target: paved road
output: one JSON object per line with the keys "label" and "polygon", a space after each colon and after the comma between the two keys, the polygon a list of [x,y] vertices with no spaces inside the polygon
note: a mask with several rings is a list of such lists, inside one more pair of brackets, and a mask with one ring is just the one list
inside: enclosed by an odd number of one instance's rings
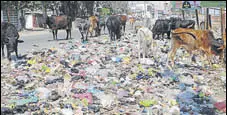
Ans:
{"label": "paved road", "polygon": [[[19,32],[19,36],[20,35],[19,39],[24,40],[24,43],[19,43],[18,46],[18,54],[20,55],[24,55],[28,53],[29,52],[35,51],[39,49],[46,48],[59,47],[59,42],[65,42],[68,40],[65,40],[66,36],[66,31],[64,30],[58,30],[58,39],[60,40],[53,40],[53,36],[51,31],[49,29],[45,29],[43,30],[35,31],[27,30]],[[73,28],[72,31],[72,40],[80,40],[81,36],[78,29],[77,28]],[[5,49],[4,47],[5,55],[7,54],[6,51],[6,46]],[[105,33],[107,34],[108,33],[107,28],[106,29]],[[128,30],[129,26],[126,26],[126,30]],[[10,54],[13,56],[15,56],[15,53]],[[100,33],[103,34],[103,31]],[[1,58],[2,60],[2,57]]]}
{"label": "paved road", "polygon": [[[59,46],[59,42],[63,41],[67,41],[65,39],[67,34],[65,30],[59,30],[58,33],[58,39],[60,40],[53,40],[53,36],[51,31],[47,30],[43,30],[45,31],[24,31],[19,33],[20,35],[20,39],[24,40],[24,43],[19,44],[18,49],[19,51],[22,55],[29,51],[45,48],[57,47]],[[78,30],[72,30],[72,39],[79,40],[80,40],[81,35],[80,35]]]}
{"label": "paved road", "polygon": [[[24,41],[23,43],[19,43],[18,46],[18,54],[20,55],[24,55],[28,53],[29,52],[44,48],[60,47],[59,46],[59,42],[63,42],[68,40],[65,40],[66,36],[67,35],[65,30],[59,30],[58,33],[58,39],[60,40],[53,40],[53,36],[51,31],[48,29],[44,29],[46,30],[36,31],[29,31],[27,30],[19,32],[20,37],[18,38]],[[72,39],[75,40],[80,40],[81,36],[78,29],[74,29],[73,31],[72,29]],[[5,55],[7,55],[6,50],[6,46],[4,49]],[[13,56],[15,56],[15,53],[10,54]],[[1,51],[2,53],[2,48]],[[1,58],[2,60],[2,55]]]}

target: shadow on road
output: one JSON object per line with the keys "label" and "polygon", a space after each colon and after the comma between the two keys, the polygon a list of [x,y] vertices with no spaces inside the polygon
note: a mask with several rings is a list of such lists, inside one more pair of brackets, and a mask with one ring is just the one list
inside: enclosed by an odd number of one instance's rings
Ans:
{"label": "shadow on road", "polygon": [[[59,39],[55,40],[47,40],[48,42],[55,41],[61,41],[65,40],[68,41],[65,39]],[[71,40],[75,38],[70,38],[67,40]]]}

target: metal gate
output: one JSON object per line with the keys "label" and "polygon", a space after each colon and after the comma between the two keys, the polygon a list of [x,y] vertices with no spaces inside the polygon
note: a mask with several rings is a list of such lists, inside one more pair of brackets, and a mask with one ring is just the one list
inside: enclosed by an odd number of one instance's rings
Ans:
{"label": "metal gate", "polygon": [[[9,10],[9,19],[10,23],[14,24],[16,27],[18,31],[20,29],[19,24],[19,19],[18,12],[14,10]],[[5,10],[3,10],[3,22],[8,22],[7,13],[7,11]]]}

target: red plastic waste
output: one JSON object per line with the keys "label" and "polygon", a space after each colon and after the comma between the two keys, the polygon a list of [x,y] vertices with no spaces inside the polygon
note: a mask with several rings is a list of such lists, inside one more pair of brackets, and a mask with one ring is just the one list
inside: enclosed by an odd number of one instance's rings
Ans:
{"label": "red plastic waste", "polygon": [[219,110],[223,112],[226,112],[226,100],[222,102],[218,102],[213,105]]}

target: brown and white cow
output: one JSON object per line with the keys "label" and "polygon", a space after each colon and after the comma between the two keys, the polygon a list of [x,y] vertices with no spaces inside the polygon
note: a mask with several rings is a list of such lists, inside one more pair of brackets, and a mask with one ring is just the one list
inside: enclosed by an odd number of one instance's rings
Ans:
{"label": "brown and white cow", "polygon": [[206,54],[207,57],[210,65],[211,65],[211,57],[212,53],[214,55],[221,56],[218,58],[223,58],[223,54],[224,48],[222,48],[224,44],[220,44],[217,40],[216,41],[212,32],[213,31],[205,30],[198,30],[183,28],[177,28],[179,29],[175,29],[172,33],[172,37],[171,42],[172,42],[171,46],[171,50],[168,57],[169,58],[171,59],[171,63],[173,67],[174,65],[174,57],[176,53],[177,49],[178,49],[181,47],[182,47],[191,54],[195,51],[197,50],[201,51]]}

